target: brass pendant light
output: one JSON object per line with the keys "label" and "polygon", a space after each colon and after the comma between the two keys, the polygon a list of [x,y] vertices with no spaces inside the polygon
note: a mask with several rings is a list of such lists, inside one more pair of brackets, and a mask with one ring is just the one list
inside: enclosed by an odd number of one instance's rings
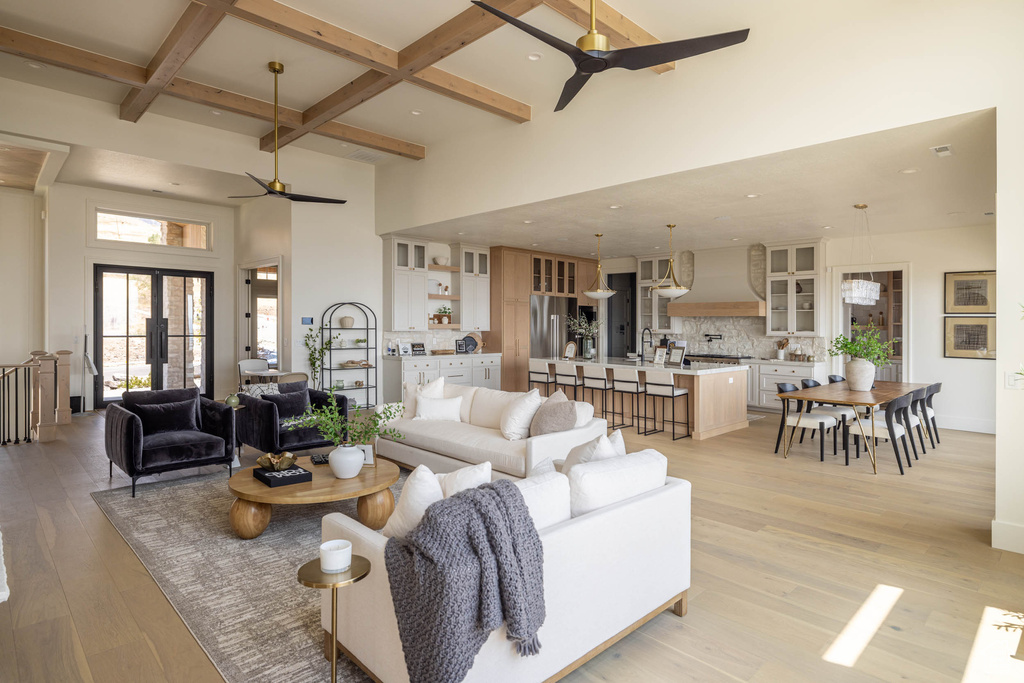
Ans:
{"label": "brass pendant light", "polygon": [[672,230],[677,226],[674,224],[668,224],[669,234],[669,268],[667,273],[658,284],[651,287],[651,293],[668,298],[676,298],[685,295],[690,291],[688,287],[680,285],[674,272],[674,257],[672,235]]}
{"label": "brass pendant light", "polygon": [[595,236],[598,240],[598,246],[597,253],[598,257],[597,270],[595,281],[591,285],[588,290],[582,292],[584,295],[595,300],[602,300],[607,299],[614,295],[615,291],[609,288],[604,280],[602,273],[602,267],[600,251],[600,241],[603,234],[598,232]]}

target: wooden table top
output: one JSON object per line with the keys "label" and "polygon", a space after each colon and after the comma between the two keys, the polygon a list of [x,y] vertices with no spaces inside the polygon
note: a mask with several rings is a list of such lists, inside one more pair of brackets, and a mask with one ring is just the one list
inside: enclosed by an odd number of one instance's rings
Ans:
{"label": "wooden table top", "polygon": [[854,391],[849,388],[848,383],[844,381],[785,393],[777,393],[778,397],[786,399],[803,400],[853,406],[877,406],[910,393],[916,390],[930,386],[928,383],[912,383],[875,381],[875,388],[869,391]]}
{"label": "wooden table top", "polygon": [[308,504],[330,502],[359,497],[377,492],[389,487],[398,480],[400,470],[393,462],[378,457],[376,468],[364,467],[358,476],[350,479],[337,479],[328,465],[312,465],[309,455],[297,459],[296,464],[312,472],[313,481],[270,488],[255,478],[251,467],[240,470],[229,479],[229,490],[238,498],[254,502],[277,504]]}

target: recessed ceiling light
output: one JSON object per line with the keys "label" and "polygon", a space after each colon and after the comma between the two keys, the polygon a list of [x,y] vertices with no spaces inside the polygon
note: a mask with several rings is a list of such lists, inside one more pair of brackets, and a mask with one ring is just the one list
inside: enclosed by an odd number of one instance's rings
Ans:
{"label": "recessed ceiling light", "polygon": [[612,209],[618,209],[622,208],[622,205],[610,205],[609,208]]}
{"label": "recessed ceiling light", "polygon": [[740,238],[731,238],[731,241],[739,241]]}
{"label": "recessed ceiling light", "polygon": [[463,235],[466,233],[462,232],[458,232],[457,234],[459,235]]}
{"label": "recessed ceiling light", "polygon": [[531,246],[539,246],[539,243],[531,243]]}
{"label": "recessed ceiling light", "polygon": [[660,250],[661,247],[659,246],[654,247],[655,250]]}
{"label": "recessed ceiling light", "polygon": [[210,110],[210,114],[214,116],[219,116],[223,113],[221,111],[215,110]]}
{"label": "recessed ceiling light", "polygon": [[410,114],[414,116],[418,116],[422,115],[423,111],[416,109],[410,110]]}
{"label": "recessed ceiling light", "polygon": [[901,174],[908,174],[906,175],[918,173],[920,169],[916,168],[906,168],[899,170],[900,175]]}
{"label": "recessed ceiling light", "polygon": [[11,151],[10,148],[6,147],[0,147],[0,152],[6,152]]}
{"label": "recessed ceiling light", "polygon": [[38,62],[30,61],[25,61],[24,64],[30,68],[35,69],[45,69],[46,67],[45,65]]}
{"label": "recessed ceiling light", "polygon": [[745,194],[746,198],[758,198],[762,196],[761,194],[753,193],[749,194]]}
{"label": "recessed ceiling light", "polygon": [[533,61],[538,61],[543,58],[543,54],[538,52],[534,52],[527,55],[528,60]]}
{"label": "recessed ceiling light", "polygon": [[822,228],[823,230],[827,230],[832,229],[832,226],[831,226],[825,225],[827,226],[822,226]]}
{"label": "recessed ceiling light", "polygon": [[4,184],[6,181],[2,179],[0,179],[0,184]]}
{"label": "recessed ceiling light", "polygon": [[592,256],[596,255],[596,252],[591,252],[590,255]]}
{"label": "recessed ceiling light", "polygon": [[524,220],[523,223],[526,224],[531,224],[535,221],[531,220]]}

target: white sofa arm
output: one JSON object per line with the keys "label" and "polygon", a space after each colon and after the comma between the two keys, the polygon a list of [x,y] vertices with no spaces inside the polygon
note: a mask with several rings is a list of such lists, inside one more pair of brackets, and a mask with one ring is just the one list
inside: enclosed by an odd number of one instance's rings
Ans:
{"label": "white sofa arm", "polygon": [[528,476],[531,469],[538,463],[547,458],[554,460],[565,458],[572,449],[607,433],[607,420],[596,418],[584,426],[565,431],[531,437],[526,440],[526,475]]}

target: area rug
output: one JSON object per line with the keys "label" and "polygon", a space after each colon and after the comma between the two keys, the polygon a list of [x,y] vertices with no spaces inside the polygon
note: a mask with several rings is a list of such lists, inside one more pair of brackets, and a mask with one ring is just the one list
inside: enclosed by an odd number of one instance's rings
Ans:
{"label": "area rug", "polygon": [[[319,591],[298,584],[295,571],[304,563],[319,556],[322,516],[335,511],[356,518],[356,500],[316,505],[274,505],[271,522],[262,536],[246,541],[234,535],[228,521],[228,511],[234,498],[228,490],[226,472],[141,486],[134,500],[125,489],[94,492],[93,498],[134,551],[228,683],[258,682],[277,683],[329,681],[331,664],[323,657]],[[338,681],[361,683],[369,680],[357,667],[339,654]],[[392,490],[396,497],[408,473],[404,471]]]}

